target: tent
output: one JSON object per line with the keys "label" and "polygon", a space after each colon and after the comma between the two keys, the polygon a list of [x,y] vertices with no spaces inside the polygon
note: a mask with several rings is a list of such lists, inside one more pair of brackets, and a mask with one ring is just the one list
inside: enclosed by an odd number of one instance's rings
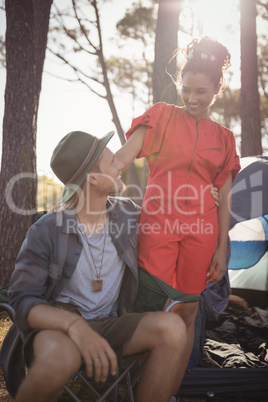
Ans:
{"label": "tent", "polygon": [[264,308],[268,307],[268,157],[246,157],[241,159],[241,170],[232,188],[232,195],[233,201],[231,219],[231,229],[229,233],[231,241],[231,256],[228,267],[230,280],[233,294],[236,294],[246,299],[251,305],[255,304]]}
{"label": "tent", "polygon": [[262,216],[268,213],[268,157],[260,156],[262,157],[245,157],[240,159],[241,165],[241,169],[232,187],[232,206],[230,227],[232,227],[236,224],[248,220]]}
{"label": "tent", "polygon": [[254,304],[264,308],[268,306],[268,213],[262,217],[257,218],[236,224],[230,231],[231,245],[231,257],[229,263],[229,276],[232,289],[232,293],[242,297],[248,301],[250,305]]}
{"label": "tent", "polygon": [[[198,363],[193,367],[189,366],[184,378],[178,396],[210,395],[239,396],[256,399],[261,398],[268,398],[268,259],[268,157],[246,157],[241,159],[241,169],[232,187],[232,206],[229,236],[230,240],[230,254],[227,258],[228,266],[228,274],[219,282],[204,292],[203,297],[196,323],[195,344],[192,356],[192,363]],[[227,306],[230,294],[228,292],[229,279],[232,297],[238,297],[239,306]],[[223,310],[218,316],[213,310],[213,306],[218,305]],[[240,304],[240,300],[245,301],[245,306]],[[250,350],[245,350],[248,345]]]}

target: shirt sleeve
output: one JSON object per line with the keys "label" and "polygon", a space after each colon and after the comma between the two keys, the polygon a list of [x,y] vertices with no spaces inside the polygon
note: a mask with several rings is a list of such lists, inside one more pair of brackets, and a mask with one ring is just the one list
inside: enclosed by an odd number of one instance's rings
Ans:
{"label": "shirt sleeve", "polygon": [[232,181],[234,181],[240,169],[241,169],[239,157],[237,154],[236,149],[235,139],[233,134],[229,129],[227,133],[228,134],[229,134],[226,138],[226,150],[227,150],[225,159],[223,164],[214,182],[214,185],[219,189],[222,187],[228,178],[231,173],[232,175]]}
{"label": "shirt sleeve", "polygon": [[126,132],[126,138],[129,139],[132,134],[138,126],[143,125],[147,127],[144,141],[142,149],[137,158],[146,157],[152,154],[159,152],[161,147],[165,132],[165,130],[171,117],[174,106],[161,102],[162,103],[157,103],[149,109],[142,115],[134,119],[132,122],[131,128]]}
{"label": "shirt sleeve", "polygon": [[16,314],[16,322],[21,331],[25,333],[29,332],[31,328],[28,323],[27,317],[31,309],[35,306],[41,304],[49,304],[45,298],[46,289],[48,278],[48,267],[53,264],[49,260],[49,253],[46,239],[38,229],[39,225],[36,224],[31,226],[23,243],[20,251],[16,260],[15,268],[12,275],[10,283],[9,294],[10,303],[14,309]]}

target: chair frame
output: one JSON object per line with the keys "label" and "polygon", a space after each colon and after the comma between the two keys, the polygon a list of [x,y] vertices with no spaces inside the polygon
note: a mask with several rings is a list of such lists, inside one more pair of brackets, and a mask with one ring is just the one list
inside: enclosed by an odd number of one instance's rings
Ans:
{"label": "chair frame", "polygon": [[[128,395],[129,402],[134,402],[133,388],[134,388],[138,381],[143,367],[142,363],[133,375],[133,379],[131,376],[131,371],[138,362],[139,364],[140,356],[138,356],[124,369],[119,369],[111,385],[101,394],[97,391],[91,383],[91,379],[88,378],[85,373],[79,370],[73,375],[71,379],[81,381],[88,386],[90,390],[94,393],[96,397],[95,402],[102,402],[114,391],[114,401],[118,402],[118,389],[119,383],[125,379],[127,386],[127,388],[122,396],[120,400],[121,402],[125,401]],[[22,381],[26,375],[21,368],[21,374],[20,378],[16,378],[14,387],[14,381],[10,381],[10,377],[14,372],[14,368],[12,365],[12,361],[11,356],[15,353],[19,341],[21,341],[21,354],[22,352],[22,347],[24,336],[19,330],[15,323],[15,312],[12,306],[10,306],[8,302],[0,302],[0,309],[6,310],[17,330],[17,334],[14,339],[6,357],[7,361],[7,368],[2,364],[3,374],[7,389],[11,396],[14,398]],[[70,397],[74,402],[82,402],[67,384],[62,388]],[[1,364],[2,362],[2,348],[1,350]],[[94,383],[93,378],[92,381]]]}
{"label": "chair frame", "polygon": [[[26,375],[25,370],[25,365],[22,353],[22,348],[24,336],[15,323],[15,312],[12,306],[6,301],[4,302],[0,302],[0,309],[3,309],[7,311],[17,331],[17,333],[14,337],[12,344],[5,357],[8,363],[2,364],[4,377],[7,389],[11,396],[15,397],[19,387]],[[121,381],[125,380],[128,387],[121,398],[122,402],[129,396],[129,402],[134,402],[133,390],[139,380],[146,359],[144,359],[143,364],[139,364],[141,354],[136,359],[129,364],[127,368],[123,369],[119,369],[116,375],[112,380],[112,383],[102,395],[98,392],[90,382],[91,380],[80,370],[75,373],[72,378],[73,379],[81,381],[88,386],[91,391],[96,395],[96,402],[103,402],[111,392],[114,392],[114,402],[118,402],[118,388]],[[170,311],[175,304],[186,302],[181,300],[175,300],[170,297],[165,289],[163,289],[161,283],[160,286],[167,297],[167,306],[163,307],[163,311]],[[70,397],[74,402],[83,402],[75,394],[70,387],[66,384],[63,389]],[[18,353],[18,348],[20,352],[18,367],[16,367],[18,378],[15,379],[11,378],[15,370],[14,356],[19,357],[14,353]],[[33,223],[48,212],[44,210],[36,213],[33,217]],[[135,364],[140,365],[131,378],[131,371],[133,371]],[[1,348],[1,364],[3,355]],[[159,284],[156,278],[153,279]],[[6,337],[10,335],[7,334]],[[2,346],[3,347],[5,339]],[[92,381],[94,383],[93,378]]]}
{"label": "chair frame", "polygon": [[[134,402],[134,397],[133,390],[139,380],[146,358],[140,365],[140,357],[143,355],[139,355],[136,359],[129,364],[125,369],[119,369],[111,385],[101,394],[95,389],[90,380],[85,373],[80,370],[73,375],[71,379],[82,381],[96,396],[95,402],[104,402],[107,397],[114,391],[114,402],[118,402],[118,389],[119,383],[125,380],[127,387],[120,400],[120,402],[125,401],[128,395],[128,402]],[[9,377],[13,371],[13,370],[8,361],[8,367],[7,371],[3,366],[3,372],[6,385],[8,391],[12,397],[15,397],[21,382],[26,377],[25,370],[20,377],[14,387],[14,381],[9,381]],[[15,350],[18,341],[21,341],[21,347],[24,339],[23,333],[20,332],[16,325],[17,334],[8,353],[7,359],[10,359]],[[10,306],[8,302],[0,302],[0,309],[3,309],[7,311],[14,325],[15,325],[15,312],[12,306]],[[66,383],[63,389],[74,402],[83,402],[72,390]],[[166,312],[171,311],[172,307],[184,302],[181,300],[170,301],[170,303],[165,310]],[[135,368],[134,365],[139,365],[138,370],[137,368],[131,378],[131,370]],[[2,357],[2,348],[1,350],[1,359]],[[94,383],[93,378],[92,381]]]}

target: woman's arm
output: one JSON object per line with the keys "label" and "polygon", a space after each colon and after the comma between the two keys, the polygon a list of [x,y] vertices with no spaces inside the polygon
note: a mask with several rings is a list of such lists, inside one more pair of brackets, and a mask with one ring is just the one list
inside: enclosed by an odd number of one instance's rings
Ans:
{"label": "woman's arm", "polygon": [[125,170],[134,160],[141,151],[142,149],[143,144],[146,131],[148,127],[143,125],[141,125],[137,127],[137,128],[133,133],[129,139],[115,154],[117,159],[122,163],[123,163],[123,170]]}
{"label": "woman's arm", "polygon": [[230,175],[227,180],[223,186],[219,191],[219,204],[217,212],[218,214],[218,246],[216,251],[212,259],[211,265],[208,270],[207,276],[210,276],[215,269],[215,275],[206,282],[208,283],[217,282],[222,278],[226,270],[226,259],[228,238],[228,234],[230,226],[231,197],[232,175]]}

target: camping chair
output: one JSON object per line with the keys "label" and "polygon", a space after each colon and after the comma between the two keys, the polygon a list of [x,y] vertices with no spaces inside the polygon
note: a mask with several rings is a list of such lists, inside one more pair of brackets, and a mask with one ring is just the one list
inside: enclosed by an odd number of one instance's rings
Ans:
{"label": "camping chair", "polygon": [[[132,362],[124,369],[120,369],[115,377],[112,377],[107,380],[108,386],[104,388],[101,394],[93,380],[87,377],[83,368],[75,373],[68,383],[64,386],[64,390],[74,402],[82,402],[72,389],[72,385],[78,382],[82,383],[84,388],[87,387],[95,401],[98,402],[104,401],[113,391],[114,395],[114,402],[118,401],[119,388],[119,384],[123,383],[127,386],[120,400],[123,401],[128,397],[130,402],[134,402],[133,389],[139,378],[142,368],[142,364],[139,363],[140,356],[134,358]],[[23,343],[23,334],[20,333],[14,322],[15,318],[15,312],[8,302],[0,302],[0,308],[7,311],[13,323],[10,328],[3,342],[0,354],[0,359],[6,387],[10,395],[14,398],[22,381],[24,380],[26,373],[25,364],[22,351]]]}
{"label": "camping chair", "polygon": [[[141,268],[138,269],[139,281],[139,289],[134,308],[134,312],[161,311],[170,312],[176,304],[195,302],[200,300],[200,296],[184,295],[162,281]],[[127,384],[127,390],[124,394],[121,400],[124,401],[128,393],[130,402],[134,401],[132,387],[133,389],[139,379],[143,366],[139,361],[140,357],[138,357],[134,362],[129,365],[129,367],[120,374],[115,381],[101,397],[99,394],[99,399],[96,401],[103,401],[114,388],[115,390],[115,394],[114,401],[117,401],[117,394],[118,390],[117,385],[120,381],[122,377],[126,376]],[[78,377],[92,389],[91,385],[87,381],[84,374],[77,373]],[[75,395],[71,394],[69,389],[65,386],[65,390],[71,397],[75,398],[72,400],[79,402],[80,400],[76,399]],[[132,380],[130,374],[132,368],[132,367],[138,366],[134,374]],[[145,359],[143,363],[147,360]]]}
{"label": "camping chair", "polygon": [[[108,385],[104,390],[100,391],[92,379],[88,378],[83,368],[76,372],[69,382],[64,386],[64,390],[74,402],[83,402],[73,389],[72,385],[79,383],[82,384],[83,388],[87,387],[88,392],[96,402],[100,402],[105,401],[108,396],[113,392],[114,394],[113,401],[117,402],[119,395],[119,385],[123,383],[125,389],[119,400],[124,402],[128,396],[128,402],[134,402],[133,390],[139,379],[143,366],[140,362],[141,355],[133,360],[125,369],[120,369],[115,377],[109,378],[107,381]],[[3,342],[0,354],[0,358],[6,387],[10,395],[14,398],[22,381],[23,381],[26,375],[25,364],[22,351],[23,343],[23,334],[20,333],[15,323],[15,312],[8,302],[0,302],[0,308],[7,311],[13,323],[10,328]],[[170,311],[175,304],[185,302],[180,300],[173,300],[174,294],[170,295],[158,280],[154,278],[150,280],[150,275],[142,271],[140,274],[141,287],[145,277],[146,281],[146,290],[149,282],[151,282],[151,291],[154,296],[156,295],[158,299],[157,308],[160,300],[164,307],[168,300],[168,306],[166,306],[165,311]],[[136,308],[150,308],[145,305],[141,306],[141,297],[137,298]],[[151,311],[155,309],[151,304]],[[142,292],[143,296],[147,292]]]}
{"label": "camping chair", "polygon": [[149,273],[142,268],[138,267],[139,283],[139,289],[137,297],[135,302],[134,309],[135,312],[155,311],[172,311],[172,309],[175,305],[183,303],[190,303],[200,301],[200,295],[185,295],[180,292],[164,282],[155,276]]}
{"label": "camping chair", "polygon": [[[20,385],[26,376],[26,372],[25,363],[22,352],[23,348],[23,341],[24,337],[15,324],[15,312],[8,302],[8,286],[0,291],[0,310],[6,310],[13,323],[10,328],[3,342],[0,353],[0,361],[2,368],[6,387],[10,395],[14,398]],[[64,387],[64,391],[73,401],[77,402],[81,401],[72,389],[72,385],[78,382],[87,387],[96,402],[103,402],[113,391],[114,395],[113,401],[117,402],[119,395],[119,384],[124,384],[126,389],[120,398],[122,402],[128,397],[129,402],[134,402],[133,389],[137,383],[143,366],[140,362],[140,355],[132,360],[125,369],[120,369],[115,377],[108,378],[107,382],[109,385],[103,390],[99,392],[99,386],[86,376],[85,369],[83,368],[76,372],[70,380]],[[33,215],[33,224],[48,212],[46,211],[40,211]]]}
{"label": "camping chair", "polygon": [[[23,343],[23,334],[20,333],[15,323],[15,312],[8,302],[7,287],[5,290],[5,298],[0,300],[0,309],[5,309],[8,313],[13,323],[8,332],[3,342],[0,355],[2,369],[7,389],[11,396],[15,397],[19,387],[26,375],[25,364],[22,351]],[[134,309],[135,312],[155,311],[170,311],[174,305],[181,303],[198,301],[200,297],[185,296],[162,281],[139,268],[139,290]],[[133,390],[139,379],[143,366],[140,362],[141,355],[133,360],[125,369],[120,369],[115,377],[108,379],[109,386],[101,393],[95,385],[93,380],[87,377],[84,368],[77,371],[71,379],[70,384],[65,385],[64,390],[73,401],[77,402],[81,401],[72,389],[71,384],[78,381],[86,386],[97,402],[104,401],[114,391],[114,402],[118,402],[119,386],[123,381],[127,388],[121,397],[121,401],[126,400],[127,395],[130,402],[134,402]],[[48,212],[46,211],[39,211],[33,217],[33,223]]]}
{"label": "camping chair", "polygon": [[[125,401],[127,397],[129,402],[134,402],[133,390],[139,379],[143,366],[140,362],[141,355],[133,360],[125,369],[120,369],[116,377],[109,378],[103,390],[99,390],[99,386],[93,380],[88,378],[83,368],[76,372],[69,382],[64,386],[64,390],[73,401],[78,402],[82,401],[79,397],[79,391],[72,389],[77,384],[82,385],[83,388],[88,390],[82,393],[88,392],[96,402],[105,401],[108,396],[113,392],[113,401],[119,401],[119,384],[124,384],[122,388],[123,392],[120,398],[121,401]],[[0,355],[2,370],[7,389],[11,396],[15,397],[19,387],[26,375],[25,364],[22,351],[23,343],[23,334],[20,333],[15,323],[15,313],[11,305],[9,305],[8,300],[0,301],[0,308],[7,311],[13,323],[10,328],[3,342]],[[139,291],[134,310],[137,311],[170,311],[174,305],[180,303],[191,302],[199,300],[198,297],[182,299],[180,293],[157,278],[147,273],[147,272],[139,268]]]}

